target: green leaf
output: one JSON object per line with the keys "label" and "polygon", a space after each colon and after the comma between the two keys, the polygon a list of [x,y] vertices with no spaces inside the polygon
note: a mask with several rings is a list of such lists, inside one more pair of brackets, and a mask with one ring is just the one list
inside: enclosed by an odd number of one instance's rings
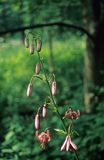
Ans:
{"label": "green leaf", "polygon": [[14,151],[11,149],[3,149],[2,152],[5,153],[12,153]]}
{"label": "green leaf", "polygon": [[11,131],[6,135],[5,139],[8,140],[12,138],[13,135],[14,137],[14,133],[15,132]]}
{"label": "green leaf", "polygon": [[57,108],[53,105],[51,105],[49,106],[52,111],[53,112],[57,112]]}
{"label": "green leaf", "polygon": [[63,130],[57,129],[54,129],[58,134],[64,135],[68,134]]}

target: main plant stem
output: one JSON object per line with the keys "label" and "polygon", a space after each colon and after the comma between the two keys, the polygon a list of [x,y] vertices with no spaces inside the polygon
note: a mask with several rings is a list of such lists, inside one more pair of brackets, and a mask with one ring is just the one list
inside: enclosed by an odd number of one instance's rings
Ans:
{"label": "main plant stem", "polygon": [[39,53],[38,54],[39,60],[42,66],[43,70],[46,80],[50,93],[51,98],[54,106],[56,107],[56,111],[59,117],[60,118],[64,128],[67,133],[67,130],[64,122],[59,111],[53,96],[52,94],[50,85],[48,79],[47,75],[45,71],[44,65]]}
{"label": "main plant stem", "polygon": [[[68,131],[64,122],[64,120],[63,120],[59,111],[56,103],[52,94],[51,88],[49,83],[48,79],[44,66],[43,62],[40,56],[39,52],[37,52],[38,54],[39,61],[42,66],[45,77],[47,83],[50,93],[51,98],[54,106],[56,107],[56,111],[61,121],[66,132],[68,133]],[[76,160],[79,160],[78,156],[75,150],[74,154],[75,153]]]}

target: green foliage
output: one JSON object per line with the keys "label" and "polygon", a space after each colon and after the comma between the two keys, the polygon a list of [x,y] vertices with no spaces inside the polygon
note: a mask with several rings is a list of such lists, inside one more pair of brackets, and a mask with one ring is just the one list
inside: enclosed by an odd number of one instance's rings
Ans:
{"label": "green foliage", "polygon": [[[30,78],[35,72],[35,65],[37,61],[37,57],[36,52],[33,56],[29,55],[28,50],[23,47],[20,42],[16,41],[14,44],[12,43],[2,45],[0,59],[0,88],[1,92],[0,99],[0,126],[2,129],[0,133],[1,142],[0,151],[0,159],[7,160],[7,159],[20,160],[31,160],[35,159],[38,160],[42,159],[44,160],[53,159],[57,160],[64,159],[74,159],[74,153],[68,153],[60,152],[60,148],[65,138],[62,125],[58,120],[59,119],[55,116],[56,112],[51,113],[49,107],[47,122],[43,119],[41,123],[42,132],[46,128],[51,126],[52,136],[52,140],[49,144],[48,149],[44,151],[40,148],[40,144],[37,143],[34,136],[34,116],[37,109],[37,105],[43,105],[45,97],[48,93],[47,89],[44,82],[38,79],[34,79],[33,88],[33,94],[31,98],[26,97],[26,91]],[[76,124],[79,135],[73,134],[73,139],[78,146],[79,150],[78,151],[79,159],[92,160],[101,160],[103,155],[104,145],[103,137],[104,133],[104,127],[103,113],[104,111],[102,103],[97,106],[97,114],[90,114],[86,115],[83,111],[84,111],[83,102],[83,55],[84,47],[83,38],[78,36],[77,37],[71,36],[69,40],[65,39],[60,41],[54,40],[53,45],[53,49],[55,65],[54,67],[56,78],[58,90],[56,98],[57,102],[59,106],[60,113],[64,116],[65,111],[70,107],[81,110],[81,118],[77,120]],[[49,64],[50,55],[48,44],[44,42],[42,54],[44,59],[45,67],[47,68]],[[61,128],[58,130],[55,128]],[[46,71],[49,73],[49,70]]]}
{"label": "green foliage", "polygon": [[[97,113],[95,114],[90,114],[86,115],[84,114],[82,115],[80,120],[78,121],[79,125],[78,130],[79,128],[80,136],[77,140],[76,142],[79,143],[80,149],[79,147],[79,151],[81,155],[81,160],[84,157],[88,157],[85,159],[89,159],[93,160],[98,159],[96,160],[101,160],[103,156],[104,146],[104,139],[103,141],[104,130],[103,125],[104,127],[104,120],[103,117],[102,119],[104,110],[103,106],[102,108],[103,104],[99,104],[97,107]],[[82,140],[82,144],[81,142]]]}
{"label": "green foliage", "polygon": [[1,0],[0,7],[0,17],[4,17],[0,19],[0,21],[1,31],[5,31],[9,29],[16,28],[21,27],[19,26],[24,26],[41,23],[56,21],[64,21],[79,24],[79,23],[82,24],[82,13],[81,15],[82,8],[81,3],[80,1],[72,0],[66,1],[68,0],[59,0],[55,1],[43,0],[32,0],[34,1],[27,0],[21,1],[5,0]]}
{"label": "green foliage", "polygon": [[66,135],[67,133],[65,131],[58,129],[54,129],[58,134],[62,135]]}

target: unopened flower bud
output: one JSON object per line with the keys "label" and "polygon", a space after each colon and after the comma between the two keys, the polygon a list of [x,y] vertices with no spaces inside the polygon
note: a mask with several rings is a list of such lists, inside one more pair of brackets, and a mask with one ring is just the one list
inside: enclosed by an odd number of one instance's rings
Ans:
{"label": "unopened flower bud", "polygon": [[30,54],[33,54],[34,52],[34,45],[32,44],[29,45]]}
{"label": "unopened flower bud", "polygon": [[56,85],[56,81],[53,81],[52,84],[52,90],[51,88],[52,92],[52,95],[55,96],[56,94],[56,89],[57,91]]}
{"label": "unopened flower bud", "polygon": [[35,70],[36,74],[39,74],[40,73],[40,69],[41,69],[39,62],[38,64],[37,62]]}
{"label": "unopened flower bud", "polygon": [[35,117],[35,126],[36,130],[39,130],[40,126],[40,122],[39,113],[37,113]]}
{"label": "unopened flower bud", "polygon": [[36,46],[37,52],[40,52],[42,47],[42,43],[41,39],[38,39],[37,42]]}
{"label": "unopened flower bud", "polygon": [[47,107],[45,103],[43,106],[42,114],[43,118],[46,118],[47,114]]}
{"label": "unopened flower bud", "polygon": [[29,40],[26,36],[25,40],[24,44],[25,42],[25,47],[28,48],[29,48]]}
{"label": "unopened flower bud", "polygon": [[30,82],[27,88],[27,95],[28,97],[32,95],[32,83]]}

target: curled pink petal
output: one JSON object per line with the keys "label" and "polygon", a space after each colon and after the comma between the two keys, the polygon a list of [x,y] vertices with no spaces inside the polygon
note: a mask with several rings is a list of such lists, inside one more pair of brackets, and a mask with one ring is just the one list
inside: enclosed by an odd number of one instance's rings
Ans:
{"label": "curled pink petal", "polygon": [[35,128],[38,130],[40,127],[40,123],[39,114],[37,113],[35,117]]}
{"label": "curled pink petal", "polygon": [[65,113],[65,117],[69,119],[78,119],[80,116],[80,110],[72,110],[72,108],[69,108]]}
{"label": "curled pink petal", "polygon": [[77,120],[80,116],[80,110],[77,110]]}
{"label": "curled pink petal", "polygon": [[52,140],[51,139],[51,133],[49,129],[48,128],[46,132],[49,137],[48,141]]}
{"label": "curled pink petal", "polygon": [[77,149],[77,148],[76,144],[73,143],[71,139],[70,135],[67,135],[65,140],[61,148],[61,151],[76,151]]}
{"label": "curled pink petal", "polygon": [[66,151],[69,151],[70,143],[71,139],[70,136],[68,136],[66,146]]}
{"label": "curled pink petal", "polygon": [[68,136],[67,136],[61,148],[61,151],[65,151],[66,149],[66,147]]}
{"label": "curled pink petal", "polygon": [[38,139],[40,142],[45,143],[50,141],[51,139],[51,137],[45,132],[41,132],[43,133],[39,134]]}
{"label": "curled pink petal", "polygon": [[74,151],[78,149],[77,148],[76,144],[74,144],[71,140],[70,142],[70,150]]}

